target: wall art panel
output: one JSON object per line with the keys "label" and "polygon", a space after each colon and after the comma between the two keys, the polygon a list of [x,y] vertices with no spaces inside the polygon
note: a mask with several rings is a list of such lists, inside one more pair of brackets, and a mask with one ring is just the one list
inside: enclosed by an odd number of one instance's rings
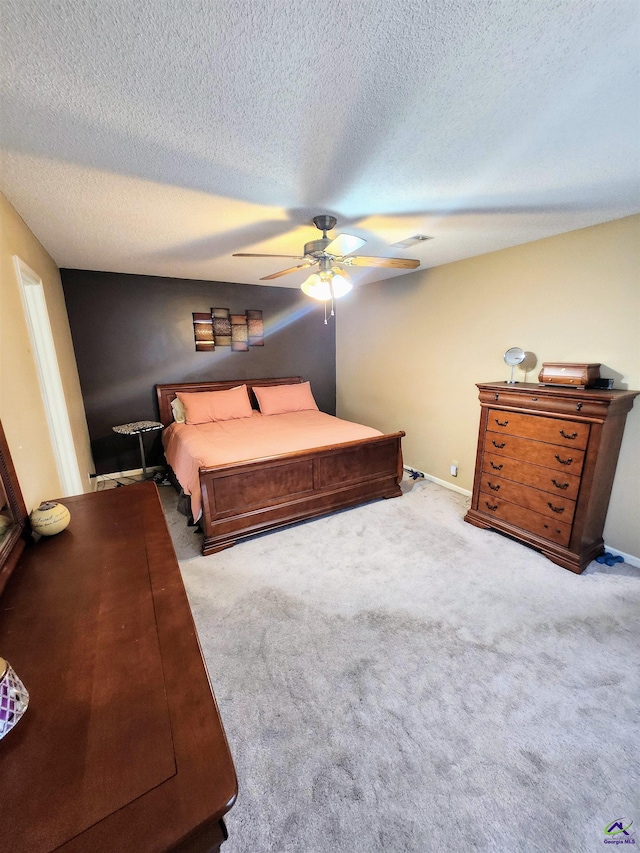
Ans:
{"label": "wall art panel", "polygon": [[231,346],[231,331],[230,312],[228,308],[211,308],[211,314],[213,321],[213,327],[214,343],[218,346]]}
{"label": "wall art panel", "polygon": [[194,334],[196,351],[214,351],[216,347],[230,346],[232,351],[239,352],[247,352],[250,346],[264,346],[264,337],[263,314],[262,310],[249,309],[243,314],[231,314],[229,308],[211,308],[210,314],[202,313],[193,313]]}
{"label": "wall art panel", "polygon": [[212,318],[211,314],[199,312],[193,314],[194,337],[196,351],[215,351],[214,338],[214,332]]}

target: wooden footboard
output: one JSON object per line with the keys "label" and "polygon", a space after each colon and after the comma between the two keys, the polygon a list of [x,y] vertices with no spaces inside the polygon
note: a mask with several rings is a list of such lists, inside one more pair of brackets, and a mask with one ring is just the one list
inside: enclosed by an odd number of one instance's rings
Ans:
{"label": "wooden footboard", "polygon": [[201,525],[205,535],[202,554],[209,554],[223,549],[248,536],[379,498],[401,496],[400,482],[403,474],[401,440],[405,433],[401,431],[392,434],[251,461],[200,469],[200,478],[203,506]]}

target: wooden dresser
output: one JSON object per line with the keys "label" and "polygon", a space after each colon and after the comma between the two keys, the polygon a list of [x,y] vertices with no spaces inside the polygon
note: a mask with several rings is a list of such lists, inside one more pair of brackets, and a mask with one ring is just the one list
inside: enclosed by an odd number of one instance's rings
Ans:
{"label": "wooden dresser", "polygon": [[192,616],[154,483],[146,483],[61,500],[71,511],[70,527],[55,537],[44,538],[24,551],[0,599],[0,648],[31,694],[26,713],[0,743],[0,838],[3,853],[162,853],[213,853],[227,836],[222,818],[235,802],[237,785],[234,767],[200,650]]}
{"label": "wooden dresser", "polygon": [[477,457],[472,503],[464,519],[478,527],[491,528],[510,535],[539,550],[554,562],[579,574],[604,549],[602,535],[627,413],[639,392],[551,387],[520,383],[492,382],[478,385],[481,411]]}

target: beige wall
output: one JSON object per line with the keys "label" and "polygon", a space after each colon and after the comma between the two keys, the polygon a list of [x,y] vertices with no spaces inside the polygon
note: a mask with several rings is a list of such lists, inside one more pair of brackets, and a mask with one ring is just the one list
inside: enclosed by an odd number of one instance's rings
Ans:
{"label": "beige wall", "polygon": [[[337,415],[366,423],[386,431],[406,430],[403,444],[405,463],[466,489],[472,488],[479,417],[476,382],[508,379],[508,370],[501,357],[508,347],[518,346],[537,355],[538,364],[525,379],[535,383],[542,361],[602,362],[602,375],[616,378],[616,387],[640,388],[640,219],[638,215],[362,287],[339,303],[337,317]],[[628,419],[604,534],[607,545],[640,558],[640,401],[638,397]],[[453,459],[459,463],[459,478],[452,478],[448,470]],[[517,369],[515,378],[524,381],[524,374]]]}
{"label": "beige wall", "polygon": [[15,254],[41,278],[53,333],[80,471],[87,491],[92,489],[89,473],[94,471],[86,421],[60,277],[57,266],[3,195],[0,193],[0,415],[28,511],[45,499],[61,496],[62,492],[52,448],[13,260]]}

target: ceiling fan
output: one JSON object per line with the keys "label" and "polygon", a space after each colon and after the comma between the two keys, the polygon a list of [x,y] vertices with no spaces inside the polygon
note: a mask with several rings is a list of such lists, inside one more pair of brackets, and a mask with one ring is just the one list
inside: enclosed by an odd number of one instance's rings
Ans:
{"label": "ceiling fan", "polygon": [[319,265],[319,271],[313,274],[300,286],[306,294],[322,301],[339,297],[350,291],[353,286],[344,272],[344,266],[369,267],[405,269],[416,269],[421,262],[414,259],[363,256],[350,254],[365,244],[366,240],[353,235],[341,234],[331,240],[326,233],[335,227],[337,219],[330,215],[320,215],[313,218],[313,223],[322,233],[322,238],[308,242],[304,246],[303,254],[298,256],[243,253],[235,253],[233,257],[268,257],[289,258],[302,261],[302,263],[263,277],[261,281],[272,280],[299,270]]}

